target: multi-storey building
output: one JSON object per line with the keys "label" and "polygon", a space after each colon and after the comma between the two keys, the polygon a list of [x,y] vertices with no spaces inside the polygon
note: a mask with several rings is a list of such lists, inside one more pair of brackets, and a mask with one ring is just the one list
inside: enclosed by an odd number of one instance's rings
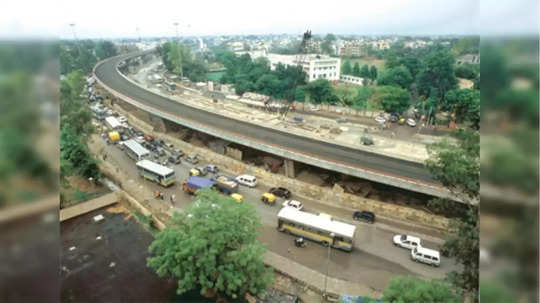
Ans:
{"label": "multi-storey building", "polygon": [[301,65],[307,76],[307,81],[310,82],[322,78],[332,81],[337,81],[340,77],[340,72],[341,60],[338,58],[333,58],[328,56],[311,54],[307,55],[290,55],[268,54],[267,57],[271,65],[271,69],[275,69],[279,63],[286,65]]}

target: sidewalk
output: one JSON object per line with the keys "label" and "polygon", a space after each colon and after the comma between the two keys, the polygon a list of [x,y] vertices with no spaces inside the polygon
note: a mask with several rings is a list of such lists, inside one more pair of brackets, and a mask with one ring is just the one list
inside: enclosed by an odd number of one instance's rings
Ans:
{"label": "sidewalk", "polygon": [[[292,261],[273,252],[267,251],[264,257],[264,263],[272,267],[277,271],[300,282],[308,285],[316,291],[324,294],[325,286],[325,275],[300,264]],[[327,293],[338,295],[343,294],[349,294],[363,296],[380,297],[381,293],[364,285],[334,278],[328,276],[327,283]]]}
{"label": "sidewalk", "polygon": [[67,208],[60,210],[60,222],[61,222],[88,212],[104,207],[117,202],[117,197],[114,192],[99,197],[83,203]]}

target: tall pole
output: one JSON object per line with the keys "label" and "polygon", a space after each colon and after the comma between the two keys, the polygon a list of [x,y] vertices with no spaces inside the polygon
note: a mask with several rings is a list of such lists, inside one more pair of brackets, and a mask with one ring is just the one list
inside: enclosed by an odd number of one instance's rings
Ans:
{"label": "tall pole", "polygon": [[179,23],[178,22],[174,22],[173,25],[175,26],[176,32],[177,48],[178,58],[180,66],[180,75],[182,81],[183,75],[183,65],[181,64],[180,51],[179,36],[178,27]]}
{"label": "tall pole", "polygon": [[330,234],[331,240],[332,242],[328,244],[328,250],[327,261],[327,265],[325,279],[324,293],[323,294],[326,298],[327,294],[327,281],[329,273],[329,266],[330,260],[331,248],[333,244],[335,235],[336,234],[332,233]]}
{"label": "tall pole", "polygon": [[141,42],[140,29],[139,27],[136,27],[137,37],[138,35],[138,41]]}
{"label": "tall pole", "polygon": [[69,26],[71,27],[73,36],[75,41],[77,41],[77,39],[75,31],[75,25],[77,24],[73,23],[70,23]]}

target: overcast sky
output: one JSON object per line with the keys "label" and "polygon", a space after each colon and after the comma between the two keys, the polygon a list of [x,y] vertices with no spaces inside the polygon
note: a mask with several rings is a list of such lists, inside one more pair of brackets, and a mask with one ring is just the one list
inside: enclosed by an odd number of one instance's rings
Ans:
{"label": "overcast sky", "polygon": [[0,38],[27,37],[73,38],[72,30],[69,24],[73,22],[77,38],[102,38],[137,37],[137,27],[142,37],[155,36],[170,36],[175,34],[174,22],[179,22],[179,35],[262,34],[277,34],[282,33],[299,34],[310,28],[314,34],[352,34],[379,35],[383,34],[418,35],[474,34],[485,33],[523,33],[538,28],[538,4],[533,0],[501,0],[485,2],[484,7],[476,0],[393,0],[309,1],[281,0],[265,1],[247,0],[229,1],[180,0],[166,1],[162,0],[144,1],[88,0],[84,1],[64,0],[50,2],[46,1],[8,0],[9,4],[3,6],[0,12]]}

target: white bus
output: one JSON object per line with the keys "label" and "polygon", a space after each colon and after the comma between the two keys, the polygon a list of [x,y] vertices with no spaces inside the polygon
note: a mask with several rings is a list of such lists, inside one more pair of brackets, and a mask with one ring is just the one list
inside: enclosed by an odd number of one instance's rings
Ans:
{"label": "white bus", "polygon": [[174,170],[145,159],[138,162],[136,164],[139,175],[145,178],[155,182],[165,187],[172,185],[176,180],[176,178]]}
{"label": "white bus", "polygon": [[318,215],[298,210],[291,207],[283,207],[278,214],[278,230],[306,238],[321,243],[325,246],[331,245],[332,247],[341,249],[347,251],[352,251],[356,226],[342,222],[335,221],[327,215]]}
{"label": "white bus", "polygon": [[128,156],[135,160],[136,161],[140,161],[149,157],[150,153],[149,151],[140,144],[131,138],[130,140],[124,141],[122,144],[124,145],[124,149]]}

